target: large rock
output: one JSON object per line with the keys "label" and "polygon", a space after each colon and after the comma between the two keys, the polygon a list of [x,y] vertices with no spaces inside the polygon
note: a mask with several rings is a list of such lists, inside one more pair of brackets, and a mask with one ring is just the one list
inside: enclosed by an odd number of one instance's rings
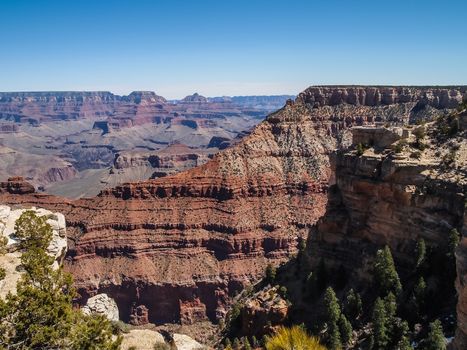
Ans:
{"label": "large rock", "polygon": [[102,293],[94,296],[88,299],[85,306],[81,309],[84,314],[94,314],[92,313],[103,315],[111,321],[119,321],[119,312],[118,307],[115,301],[106,294]]}
{"label": "large rock", "polygon": [[199,350],[208,349],[195,340],[188,336],[183,334],[173,334],[172,339],[173,337],[173,342],[175,346],[176,350]]}
{"label": "large rock", "polygon": [[135,329],[123,334],[123,340],[121,346],[121,350],[129,350],[133,347],[139,350],[154,350],[155,344],[161,343],[165,343],[164,337],[159,333],[155,331],[151,330],[143,329]]}

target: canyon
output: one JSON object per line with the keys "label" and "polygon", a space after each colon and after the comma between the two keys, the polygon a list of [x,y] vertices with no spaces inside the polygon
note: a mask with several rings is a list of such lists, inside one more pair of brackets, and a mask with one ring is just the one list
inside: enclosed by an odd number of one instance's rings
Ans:
{"label": "canyon", "polygon": [[[465,342],[465,261],[467,242],[465,236],[465,158],[459,158],[456,170],[439,173],[439,158],[449,151],[440,146],[440,155],[425,156],[420,160],[400,159],[388,154],[367,152],[362,156],[346,152],[334,154],[334,149],[343,150],[352,145],[352,137],[376,144],[381,139],[364,128],[354,135],[349,130],[356,126],[375,125],[393,127],[430,121],[450,114],[467,96],[467,87],[409,87],[317,86],[308,88],[293,101],[289,100],[282,109],[271,114],[247,135],[219,153],[203,159],[185,156],[170,159],[194,168],[144,181],[127,183],[104,189],[96,197],[73,200],[36,192],[32,186],[19,177],[0,184],[0,202],[12,206],[36,206],[63,213],[67,219],[68,251],[65,264],[74,277],[82,302],[99,293],[106,293],[117,302],[121,319],[137,324],[190,323],[208,320],[215,323],[225,317],[234,295],[263,277],[266,265],[286,263],[296,254],[299,241],[308,237],[313,256],[338,264],[344,261],[350,266],[361,266],[364,254],[388,243],[399,261],[409,260],[414,240],[420,235],[433,245],[443,241],[448,227],[463,229],[464,236],[458,251],[459,326],[456,341],[460,350]],[[123,169],[130,163],[157,163],[157,173],[167,160],[162,156],[125,156],[123,152],[118,158],[116,169]],[[182,103],[199,103],[200,97],[196,96]],[[156,96],[153,103],[163,103]]]}
{"label": "canyon", "polygon": [[[166,159],[172,154],[174,160],[164,165],[165,173],[174,173],[202,163],[192,162],[180,162],[180,158],[207,158],[235,141],[236,137],[247,132],[258,123],[269,113],[281,107],[290,96],[256,96],[208,98],[195,93],[182,99],[169,101],[149,91],[137,91],[125,96],[115,95],[109,92],[26,92],[0,93],[0,178],[16,175],[23,176],[41,191],[73,198],[97,195],[102,189],[130,181],[147,180],[154,174],[162,172],[149,162],[140,162],[136,167],[130,166],[123,170],[118,163],[122,158],[128,159],[134,156],[136,164],[141,157],[157,157],[161,151]],[[179,155],[173,148],[164,150],[174,144],[186,145]]]}

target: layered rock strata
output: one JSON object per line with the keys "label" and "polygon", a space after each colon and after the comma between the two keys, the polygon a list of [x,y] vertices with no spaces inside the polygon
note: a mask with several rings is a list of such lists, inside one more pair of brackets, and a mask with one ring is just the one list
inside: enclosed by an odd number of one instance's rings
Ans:
{"label": "layered rock strata", "polygon": [[[291,101],[281,110],[272,114],[249,135],[234,146],[216,155],[206,164],[179,174],[150,181],[126,184],[102,191],[97,197],[70,201],[42,194],[12,195],[8,184],[4,185],[0,200],[23,205],[39,205],[63,212],[67,218],[70,235],[70,248],[66,266],[73,274],[83,302],[97,293],[105,293],[117,301],[122,320],[146,319],[134,314],[140,310],[147,310],[147,321],[156,323],[175,322],[193,322],[206,317],[213,321],[223,317],[234,293],[262,276],[268,263],[280,264],[296,252],[298,239],[307,236],[310,230],[326,211],[328,184],[331,172],[328,154],[334,149],[351,143],[351,136],[348,131],[349,127],[390,121],[401,123],[410,119],[413,115],[430,117],[447,111],[436,109],[442,105],[419,105],[415,97],[408,102],[398,101],[393,104],[367,104],[331,103],[321,106],[306,97],[318,89],[313,87],[304,92],[295,102]],[[427,89],[411,88],[414,96],[425,96]],[[399,191],[396,198],[407,200],[407,195]],[[325,91],[352,89],[327,87]],[[368,94],[376,88],[363,88]],[[371,170],[371,162],[363,167]]]}

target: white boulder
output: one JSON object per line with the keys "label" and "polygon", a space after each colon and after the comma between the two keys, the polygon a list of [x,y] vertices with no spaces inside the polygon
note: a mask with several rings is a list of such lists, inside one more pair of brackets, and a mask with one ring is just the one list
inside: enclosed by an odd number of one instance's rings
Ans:
{"label": "white boulder", "polygon": [[107,294],[103,293],[102,294],[98,294],[88,299],[86,305],[82,309],[83,314],[90,314],[94,313],[103,315],[107,318],[112,321],[119,321],[119,312],[118,307],[114,299],[110,298]]}

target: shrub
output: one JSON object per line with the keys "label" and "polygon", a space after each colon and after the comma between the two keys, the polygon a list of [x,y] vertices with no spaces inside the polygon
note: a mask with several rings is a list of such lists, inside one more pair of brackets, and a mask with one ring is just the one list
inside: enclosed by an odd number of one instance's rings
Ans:
{"label": "shrub", "polygon": [[412,152],[410,155],[410,158],[413,158],[419,160],[421,159],[421,152],[419,151],[414,151],[416,152]]}
{"label": "shrub", "polygon": [[404,149],[407,144],[407,142],[404,138],[403,140],[399,140],[392,148],[395,153],[401,153]]}
{"label": "shrub", "polygon": [[319,340],[317,338],[309,336],[300,326],[294,326],[290,328],[283,327],[278,330],[276,334],[271,337],[267,337],[265,346],[267,350],[327,350],[324,346],[320,344]]}
{"label": "shrub", "polygon": [[265,278],[267,282],[272,283],[275,281],[277,273],[277,269],[271,264],[268,264],[265,271]]}
{"label": "shrub", "polygon": [[364,145],[362,143],[358,143],[356,147],[356,155],[359,156],[363,155],[366,149]]}

